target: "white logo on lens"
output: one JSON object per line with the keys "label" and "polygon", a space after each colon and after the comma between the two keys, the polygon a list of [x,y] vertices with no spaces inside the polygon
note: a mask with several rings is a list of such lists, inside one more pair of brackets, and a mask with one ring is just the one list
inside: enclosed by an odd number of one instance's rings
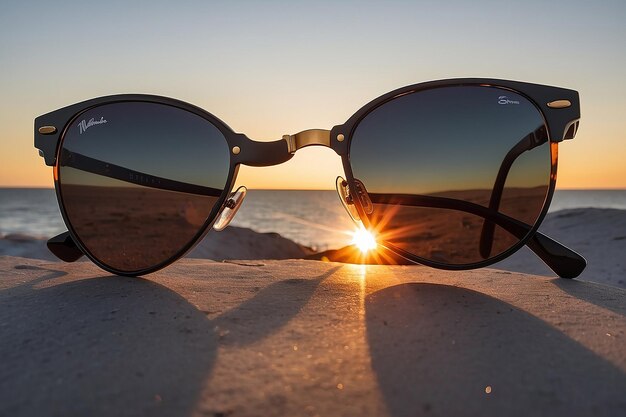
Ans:
{"label": "white logo on lens", "polygon": [[520,102],[516,100],[512,100],[510,99],[506,96],[503,95],[498,97],[498,104],[503,105],[513,104],[518,105],[520,104]]}
{"label": "white logo on lens", "polygon": [[79,133],[81,134],[87,130],[89,128],[95,125],[103,124],[107,123],[107,120],[102,117],[101,116],[100,120],[96,120],[93,118],[89,119],[89,121],[84,120],[84,119],[78,123],[79,128]]}

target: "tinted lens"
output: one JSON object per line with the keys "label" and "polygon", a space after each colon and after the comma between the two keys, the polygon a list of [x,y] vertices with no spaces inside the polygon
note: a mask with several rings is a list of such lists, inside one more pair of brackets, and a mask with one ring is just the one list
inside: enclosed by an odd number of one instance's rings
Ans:
{"label": "tinted lens", "polygon": [[66,216],[73,230],[88,251],[103,264],[121,272],[133,272],[147,269],[172,259],[194,240],[205,222],[215,214],[216,204],[227,184],[230,162],[228,146],[224,135],[209,121],[193,113],[168,105],[143,102],[120,102],[96,107],[81,114],[67,129],[59,153],[58,183]]}
{"label": "tinted lens", "polygon": [[419,258],[446,265],[466,265],[480,263],[509,249],[526,236],[541,214],[550,187],[551,151],[542,114],[528,99],[511,91],[486,86],[454,86],[430,89],[398,97],[378,107],[364,117],[354,131],[350,146],[350,161],[354,178],[363,181],[374,207],[369,219],[383,240]]}

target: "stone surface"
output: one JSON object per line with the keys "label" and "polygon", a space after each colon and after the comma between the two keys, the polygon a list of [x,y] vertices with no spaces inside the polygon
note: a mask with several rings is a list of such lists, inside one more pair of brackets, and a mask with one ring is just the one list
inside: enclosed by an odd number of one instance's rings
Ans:
{"label": "stone surface", "polygon": [[311,261],[249,261],[222,263],[189,258],[144,278],[114,277],[89,263],[66,264],[0,256],[0,416],[81,415],[318,416],[529,416],[626,415],[626,290],[586,282],[547,278],[486,269],[462,272],[439,271],[419,266],[363,266]]}

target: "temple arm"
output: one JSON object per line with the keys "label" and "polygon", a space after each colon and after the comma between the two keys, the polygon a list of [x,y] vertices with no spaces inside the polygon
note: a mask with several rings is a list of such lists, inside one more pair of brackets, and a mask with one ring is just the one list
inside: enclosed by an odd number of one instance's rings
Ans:
{"label": "temple arm", "polygon": [[47,247],[56,257],[66,262],[75,262],[83,256],[83,252],[78,247],[68,232],[67,231],[52,238],[47,241]]}
{"label": "temple arm", "polygon": [[[543,125],[527,135],[523,138],[512,148],[509,151],[503,160],[499,169],[493,188],[489,204],[489,208],[494,211],[498,212],[507,178],[514,161],[525,152],[535,148],[547,142],[548,138],[546,127]],[[485,260],[491,255],[495,232],[495,223],[486,218],[482,228],[479,247],[479,252]]]}
{"label": "temple arm", "polygon": [[81,154],[63,149],[60,158],[60,165],[69,167],[94,174],[103,176],[125,182],[152,188],[185,193],[218,197],[222,194],[223,190],[178,181],[155,176],[89,157]]}
{"label": "temple arm", "polygon": [[[525,223],[494,210],[471,202],[442,197],[401,194],[370,194],[369,198],[374,203],[439,208],[449,209],[469,213],[481,217],[487,221],[493,222],[521,240],[529,233],[532,227]],[[575,278],[586,268],[586,260],[580,255],[556,241],[537,231],[525,244],[539,257],[559,276],[563,278]]]}

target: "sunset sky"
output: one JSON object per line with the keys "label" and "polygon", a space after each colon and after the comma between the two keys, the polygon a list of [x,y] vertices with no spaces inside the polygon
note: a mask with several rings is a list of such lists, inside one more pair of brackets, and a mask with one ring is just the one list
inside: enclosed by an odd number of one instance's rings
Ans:
{"label": "sunset sky", "polygon": [[[482,77],[512,79],[571,88],[581,92],[582,123],[576,139],[560,146],[559,188],[626,188],[626,1],[597,1],[489,1],[459,2],[431,1],[359,2],[158,1],[40,2],[4,1],[0,3],[0,128],[0,186],[53,186],[52,173],[33,147],[33,118],[72,103],[99,96],[120,93],[147,93],[174,97],[198,105],[225,121],[232,128],[256,140],[272,140],[310,128],[329,128],[344,121],[369,100],[398,87],[429,80],[458,77]],[[333,189],[335,176],[343,174],[339,158],[331,149],[306,148],[281,167],[241,169],[238,183],[252,188]]]}

